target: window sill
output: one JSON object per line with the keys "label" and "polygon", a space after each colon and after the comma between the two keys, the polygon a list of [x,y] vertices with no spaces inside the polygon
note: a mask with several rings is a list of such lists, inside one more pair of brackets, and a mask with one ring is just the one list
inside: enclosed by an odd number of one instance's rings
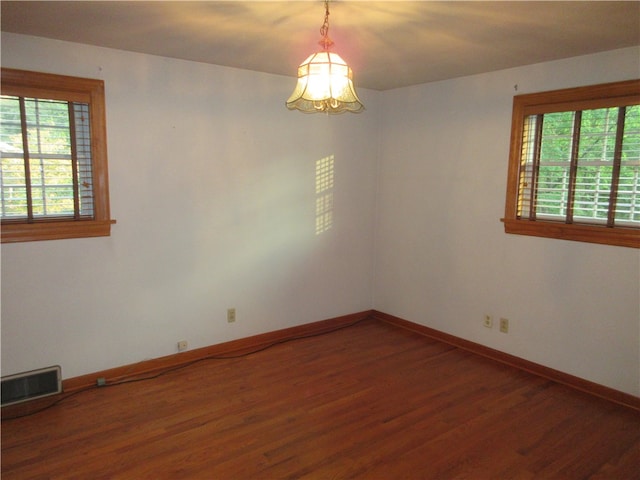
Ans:
{"label": "window sill", "polygon": [[512,219],[500,219],[504,223],[505,233],[517,234],[584,242],[620,246],[635,248],[640,248],[640,230],[631,228],[624,228],[620,227],[612,228],[597,226],[569,224],[559,223],[547,221],[536,221]]}
{"label": "window sill", "polygon": [[70,221],[48,222],[4,224],[1,229],[1,243],[7,243],[65,239],[106,236],[110,236],[111,229],[111,225],[116,223],[116,220],[109,220],[99,221],[90,220],[86,221]]}

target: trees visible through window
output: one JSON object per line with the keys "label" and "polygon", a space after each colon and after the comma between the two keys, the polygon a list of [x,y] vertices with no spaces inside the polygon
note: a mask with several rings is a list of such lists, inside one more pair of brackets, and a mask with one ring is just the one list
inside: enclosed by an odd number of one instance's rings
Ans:
{"label": "trees visible through window", "polygon": [[14,219],[31,220],[41,218],[93,218],[93,205],[89,111],[89,104],[37,99],[3,95],[0,99],[0,120],[2,127],[0,134],[0,147],[2,154],[0,213],[5,220]]}
{"label": "trees visible through window", "polygon": [[504,221],[506,232],[628,246],[639,246],[640,220],[640,82],[632,81],[515,97],[506,210]]}
{"label": "trees visible through window", "polygon": [[0,98],[0,148],[1,158],[0,181],[0,216],[2,220],[2,242],[109,235],[110,229],[106,161],[103,85],[102,81],[2,69],[2,94]]}

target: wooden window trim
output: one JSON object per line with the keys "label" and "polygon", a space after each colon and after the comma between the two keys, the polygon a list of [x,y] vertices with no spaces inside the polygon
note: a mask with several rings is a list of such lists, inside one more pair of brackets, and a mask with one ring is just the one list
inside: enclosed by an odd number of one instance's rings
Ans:
{"label": "wooden window trim", "polygon": [[2,223],[1,234],[2,243],[104,236],[110,236],[111,226],[115,221],[110,218],[110,211],[106,135],[106,123],[104,82],[99,80],[3,68],[1,68],[1,94],[90,103],[90,112],[94,210],[94,220],[67,220],[45,219],[27,223],[22,223],[7,221]]}
{"label": "wooden window trim", "polygon": [[613,227],[602,225],[569,224],[558,221],[522,219],[517,217],[518,190],[524,122],[525,117],[536,114],[617,106],[626,106],[640,103],[640,80],[627,81],[514,96],[513,105],[505,211],[503,222],[506,233],[526,235],[636,248],[640,248],[640,229],[617,226]]}

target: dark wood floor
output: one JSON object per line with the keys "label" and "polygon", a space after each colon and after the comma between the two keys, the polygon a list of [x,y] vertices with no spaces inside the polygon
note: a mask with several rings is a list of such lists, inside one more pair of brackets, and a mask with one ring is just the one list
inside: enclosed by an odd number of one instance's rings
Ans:
{"label": "dark wood floor", "polygon": [[147,381],[97,389],[81,393],[48,410],[26,418],[2,422],[2,480],[40,478],[121,479],[355,479],[625,479],[640,479],[640,417],[639,413],[378,321],[369,320],[338,332],[279,345],[262,352],[231,360],[210,360]]}

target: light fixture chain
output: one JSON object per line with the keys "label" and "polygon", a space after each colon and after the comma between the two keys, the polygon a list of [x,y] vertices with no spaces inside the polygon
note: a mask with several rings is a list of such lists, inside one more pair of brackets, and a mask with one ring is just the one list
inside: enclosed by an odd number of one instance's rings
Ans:
{"label": "light fixture chain", "polygon": [[325,13],[324,22],[320,30],[320,33],[322,37],[321,41],[318,43],[324,48],[322,49],[327,50],[334,42],[330,39],[328,35],[329,29],[329,0],[325,0]]}
{"label": "light fixture chain", "polygon": [[326,37],[328,36],[329,24],[329,5],[328,0],[325,0],[325,13],[324,22],[320,30],[320,33],[322,37]]}

